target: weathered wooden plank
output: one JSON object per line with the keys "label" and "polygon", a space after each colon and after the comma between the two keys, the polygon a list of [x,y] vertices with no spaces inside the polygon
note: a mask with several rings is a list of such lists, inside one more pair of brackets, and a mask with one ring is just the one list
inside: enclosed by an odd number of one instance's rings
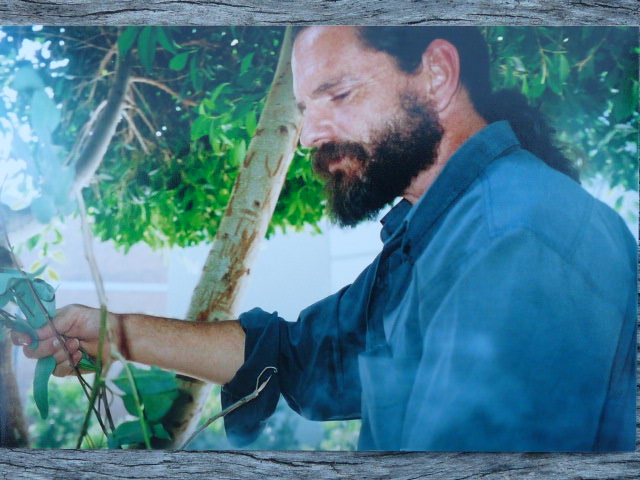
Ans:
{"label": "weathered wooden plank", "polygon": [[5,480],[48,480],[54,478],[93,480],[128,478],[161,480],[170,478],[197,479],[207,478],[244,480],[257,478],[314,480],[335,479],[360,479],[379,480],[393,478],[398,480],[423,479],[451,480],[455,479],[482,478],[486,480],[575,479],[596,479],[600,478],[637,480],[640,473],[640,453],[623,453],[604,456],[585,454],[556,455],[548,454],[474,454],[452,453],[447,454],[397,453],[282,452],[242,451],[169,453],[158,451],[147,452],[137,451],[9,450],[0,460],[0,479]]}
{"label": "weathered wooden plank", "polygon": [[[601,455],[589,454],[512,454],[324,452],[259,452],[255,451],[209,452],[115,451],[31,450],[0,450],[0,480],[65,478],[76,479],[138,478],[142,479],[191,478],[245,479],[257,477],[287,479],[436,479],[441,480],[474,478],[497,479],[638,479],[640,475],[640,452]],[[471,0],[460,4],[451,0],[436,1],[420,0],[309,0],[304,2],[293,0],[206,1],[202,0],[148,0],[144,2],[89,0],[0,0],[0,24],[96,25],[101,24],[171,24],[194,25],[253,24],[262,25],[291,23],[360,24],[488,24],[492,25],[585,24],[640,25],[637,0],[549,0],[542,2],[527,0]]]}
{"label": "weathered wooden plank", "polygon": [[218,25],[227,24],[243,25],[248,24],[265,25],[291,23],[370,24],[503,24],[516,25],[539,24],[574,24],[605,23],[611,25],[638,25],[640,16],[637,0],[547,0],[543,2],[528,0],[473,0],[462,2],[451,0],[433,1],[425,0],[309,0],[302,2],[298,0],[148,0],[141,2],[114,0],[107,2],[100,0],[0,0],[0,24],[27,24],[42,23],[55,25],[144,24]]}

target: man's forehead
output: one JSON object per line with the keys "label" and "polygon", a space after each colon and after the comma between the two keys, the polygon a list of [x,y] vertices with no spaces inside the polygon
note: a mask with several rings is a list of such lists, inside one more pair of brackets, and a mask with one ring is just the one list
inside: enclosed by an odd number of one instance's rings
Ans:
{"label": "man's forehead", "polygon": [[357,56],[367,50],[359,39],[355,28],[348,26],[315,26],[304,29],[296,38],[293,53],[292,63],[294,78],[294,84],[297,91],[303,80],[307,94],[316,95],[324,93],[333,88],[354,80],[353,64]]}

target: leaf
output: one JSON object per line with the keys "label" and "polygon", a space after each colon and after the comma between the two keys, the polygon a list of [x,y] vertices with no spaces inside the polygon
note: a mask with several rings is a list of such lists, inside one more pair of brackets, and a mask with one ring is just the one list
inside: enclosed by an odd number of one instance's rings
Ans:
{"label": "leaf", "polygon": [[240,165],[244,159],[244,158],[246,154],[246,143],[244,139],[239,143],[237,144],[236,145],[233,150],[233,165]]}
{"label": "leaf", "polygon": [[0,268],[0,295],[4,295],[7,290],[12,286],[12,280],[18,278],[22,278],[22,274],[20,270],[14,269],[4,268]]}
{"label": "leaf", "polygon": [[21,67],[15,74],[13,81],[11,84],[12,88],[19,91],[30,89],[37,89],[44,88],[44,83],[38,73],[30,66]]}
{"label": "leaf", "polygon": [[31,204],[30,208],[32,213],[37,221],[44,224],[49,223],[50,221],[56,213],[55,205],[53,199],[49,196],[44,195],[35,199]]}
{"label": "leaf", "polygon": [[41,141],[48,142],[52,133],[60,123],[61,113],[53,101],[43,90],[39,89],[34,92],[31,101],[31,124],[35,133]]}
{"label": "leaf", "polygon": [[216,101],[218,97],[226,87],[230,85],[230,83],[228,82],[224,82],[220,84],[212,91],[212,92],[209,98],[212,103],[212,104]]}
{"label": "leaf", "polygon": [[56,360],[52,355],[38,360],[36,364],[33,389],[34,399],[42,419],[47,419],[49,407],[48,402],[48,382],[56,366]]}
{"label": "leaf", "polygon": [[48,276],[53,280],[55,281],[59,281],[60,279],[59,275],[56,272],[56,271],[50,268],[47,271]]}
{"label": "leaf", "polygon": [[546,88],[546,85],[542,78],[542,76],[538,74],[534,74],[531,81],[528,86],[529,97],[533,99],[539,98],[544,92]]}
{"label": "leaf", "polygon": [[165,30],[165,27],[157,27],[156,30],[157,39],[164,49],[168,51],[174,55],[177,51],[177,47],[175,43],[170,39]]}
{"label": "leaf", "polygon": [[563,84],[569,76],[570,72],[570,66],[566,56],[563,54],[559,54],[558,65],[558,71],[560,83]]}
{"label": "leaf", "polygon": [[245,121],[245,125],[247,132],[248,133],[251,138],[255,135],[257,127],[257,116],[255,111],[249,111],[246,116]]}
{"label": "leaf", "polygon": [[133,421],[129,421],[122,423],[116,427],[116,429],[112,434],[118,445],[127,445],[135,443],[141,443],[145,441],[139,419]]}
{"label": "leaf", "polygon": [[197,63],[195,56],[192,56],[189,63],[190,65],[189,70],[189,74],[191,82],[193,87],[196,92],[200,92],[202,89],[204,81],[202,73]]}
{"label": "leaf", "polygon": [[[141,396],[141,402],[144,406],[144,414],[147,420],[151,422],[160,421],[168,412],[171,408],[175,399],[179,394],[177,389],[162,393],[153,395],[145,395]],[[137,416],[138,412],[133,395],[125,395],[123,398],[123,402],[127,411],[132,415]]]}
{"label": "leaf", "polygon": [[156,27],[147,26],[143,28],[138,39],[138,49],[141,62],[145,70],[149,73],[152,69],[153,63],[155,59],[156,49]]}
{"label": "leaf", "polygon": [[251,65],[253,57],[255,52],[251,52],[243,58],[240,68],[240,75],[241,75],[247,72]]}
{"label": "leaf", "polygon": [[523,95],[528,96],[529,92],[529,88],[528,84],[527,75],[523,76],[521,91]]}
{"label": "leaf", "polygon": [[[170,391],[178,388],[177,380],[172,374],[155,367],[148,370],[141,369],[131,366],[132,371],[138,391],[141,396],[153,395]],[[133,395],[133,389],[124,371],[120,376],[113,381],[119,389],[123,391],[126,395]]]}
{"label": "leaf", "polygon": [[177,55],[172,58],[169,64],[169,68],[173,70],[178,71],[184,69],[189,58],[190,52],[185,52]]}
{"label": "leaf", "polygon": [[193,141],[197,140],[202,137],[208,135],[211,127],[212,121],[211,117],[204,116],[200,116],[192,123],[191,130],[191,140]]}
{"label": "leaf", "polygon": [[169,433],[164,427],[162,424],[158,423],[152,425],[152,432],[154,437],[161,439],[167,440],[171,440],[171,437]]}
{"label": "leaf", "polygon": [[627,119],[637,108],[637,84],[631,77],[625,81],[620,91],[613,97],[613,108],[612,112],[614,120],[617,122],[621,122]]}
{"label": "leaf", "polygon": [[140,28],[135,26],[127,26],[124,30],[120,35],[118,39],[118,48],[120,56],[124,56],[130,49],[134,43],[140,31]]}
{"label": "leaf", "polygon": [[95,372],[97,371],[97,366],[95,362],[86,352],[82,351],[82,357],[80,361],[78,362],[77,367],[82,370],[85,370]]}

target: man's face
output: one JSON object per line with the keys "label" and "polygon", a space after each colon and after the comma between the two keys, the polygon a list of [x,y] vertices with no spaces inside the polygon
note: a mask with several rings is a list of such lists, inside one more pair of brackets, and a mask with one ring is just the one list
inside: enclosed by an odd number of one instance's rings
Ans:
{"label": "man's face", "polygon": [[393,59],[385,53],[365,47],[357,37],[353,27],[312,27],[301,32],[295,42],[292,63],[295,95],[303,114],[301,142],[304,146],[317,148],[313,158],[313,168],[325,182],[331,215],[340,225],[354,225],[364,219],[372,218],[383,207],[405,191],[415,176],[433,163],[442,132],[435,115],[425,99],[424,88],[415,77],[398,70]]}

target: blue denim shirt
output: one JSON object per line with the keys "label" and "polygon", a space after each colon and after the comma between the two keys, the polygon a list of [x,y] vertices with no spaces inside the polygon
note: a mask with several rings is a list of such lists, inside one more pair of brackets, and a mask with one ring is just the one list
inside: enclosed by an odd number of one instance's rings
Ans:
{"label": "blue denim shirt", "polygon": [[255,439],[282,394],[292,408],[307,418],[321,420],[362,418],[359,449],[454,451],[602,451],[635,449],[636,276],[636,244],[627,227],[614,211],[585,192],[578,184],[521,148],[507,122],[489,125],[457,149],[431,187],[414,206],[402,200],[383,220],[381,253],[352,284],[302,311],[295,323],[255,308],[239,317],[246,334],[245,364],[221,392],[224,407],[253,391],[258,375],[268,365],[279,369],[261,396],[224,418],[227,434],[239,446]]}

